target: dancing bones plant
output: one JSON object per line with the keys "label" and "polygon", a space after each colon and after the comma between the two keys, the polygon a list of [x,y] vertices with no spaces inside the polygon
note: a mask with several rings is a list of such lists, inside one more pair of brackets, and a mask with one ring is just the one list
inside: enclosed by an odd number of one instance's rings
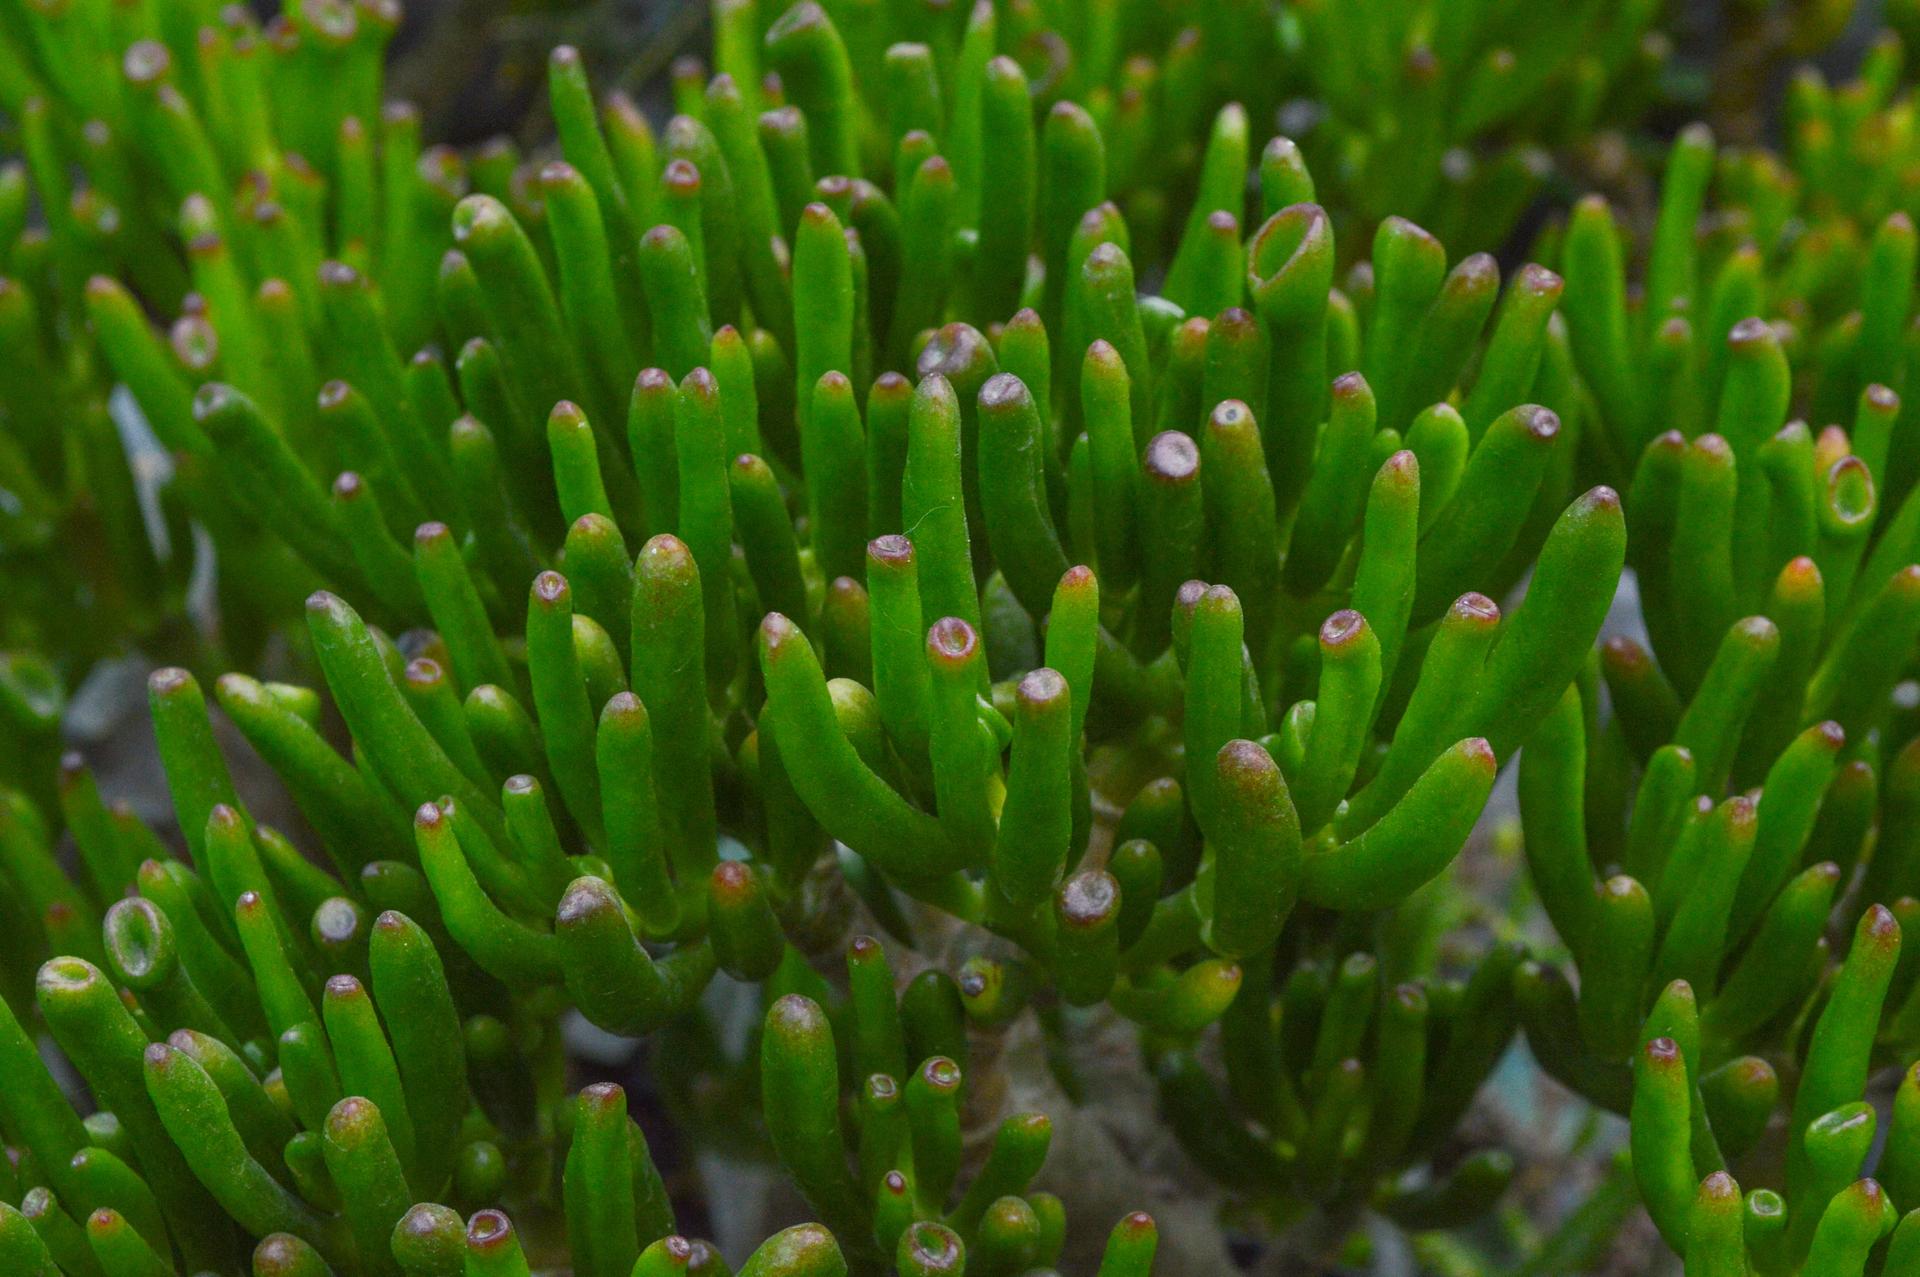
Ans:
{"label": "dancing bones plant", "polygon": [[[58,788],[81,873],[70,879],[24,798],[0,807],[7,1083],[0,1108],[17,1190],[0,1213],[9,1254],[64,1271],[509,1272],[569,1252],[593,1273],[716,1263],[709,1249],[672,1238],[653,1164],[616,1088],[567,1097],[559,1014],[673,1045],[657,1055],[659,1089],[697,1135],[772,1150],[831,1234],[816,1225],[779,1236],[748,1272],[1045,1269],[1062,1252],[1059,1204],[1030,1189],[1048,1140],[1045,1119],[992,1110],[994,1045],[1017,1028],[1040,1033],[1071,1082],[1071,1048],[1110,1012],[1135,1024],[1165,1110],[1197,1161],[1269,1228],[1337,1249],[1373,1207],[1414,1230],[1452,1226],[1495,1197],[1510,1162],[1455,1135],[1472,1094],[1512,1037],[1508,988],[1524,955],[1501,945],[1463,983],[1436,970],[1402,904],[1466,842],[1497,771],[1561,704],[1584,666],[1626,555],[1620,500],[1605,486],[1579,493],[1580,454],[1612,424],[1590,410],[1566,330],[1554,315],[1561,283],[1443,245],[1399,219],[1382,222],[1369,255],[1336,285],[1334,226],[1297,151],[1274,138],[1257,164],[1246,113],[1221,111],[1200,157],[1197,196],[1157,292],[1137,291],[1130,222],[1109,202],[1109,134],[1087,107],[1054,101],[998,54],[991,9],[942,45],[893,45],[883,63],[923,111],[869,116],[826,11],[800,3],[763,40],[723,40],[722,73],[658,136],[619,102],[596,109],[577,58],[556,54],[552,94],[564,159],[448,205],[453,248],[435,261],[409,222],[354,236],[362,195],[415,207],[412,165],[331,152],[330,181],[290,224],[205,148],[156,148],[191,228],[192,333],[163,339],[135,299],[163,296],[96,276],[84,288],[104,357],[158,434],[204,476],[202,519],[241,516],[272,570],[222,558],[229,590],[312,589],[305,647],[325,689],[226,675],[212,689],[224,715],[281,777],[312,833],[314,857],[251,816],[217,747],[201,683],[176,667],[149,687],[184,857],[65,764]],[[728,1054],[702,996],[717,974],[758,985],[767,1011],[757,1052]],[[133,44],[182,138],[217,134],[233,99],[168,90],[164,43]],[[44,1028],[92,1093],[84,1122],[34,1054]],[[1152,1230],[1122,1222],[1102,1272],[1145,1271]],[[997,1122],[992,1150],[970,1167],[963,1134]],[[732,35],[759,34],[751,7],[723,6]],[[436,332],[456,357],[397,353]]]}
{"label": "dancing bones plant", "polygon": [[[166,370],[237,385],[261,403],[307,471],[326,484],[343,468],[374,469],[359,405],[317,398],[338,376],[385,412],[394,372],[373,367],[381,332],[400,355],[418,422],[388,424],[409,491],[457,513],[451,477],[418,437],[449,402],[450,365],[479,326],[437,302],[433,283],[455,202],[478,190],[511,207],[551,274],[584,236],[577,191],[548,192],[544,165],[502,138],[469,156],[422,143],[415,111],[383,100],[382,56],[401,21],[394,0],[308,0],[260,24],[244,6],[32,2],[0,13],[0,99],[24,158],[0,169],[0,327],[11,355],[0,375],[9,438],[0,447],[0,567],[11,599],[0,643],[50,653],[69,682],[127,641],[210,674],[230,660],[250,667],[314,581],[285,550],[309,533],[219,471]],[[711,108],[697,61],[675,80],[683,120],[666,139],[665,159],[687,159],[705,183],[712,242],[694,235],[719,326],[744,284],[762,327],[795,355],[775,241],[787,244],[817,176],[837,175],[841,217],[855,213],[870,260],[874,340],[899,348],[939,306],[943,275],[975,284],[955,310],[1002,322],[1016,309],[1028,248],[1044,247],[1053,266],[1043,318],[1057,320],[1066,276],[1058,263],[1091,187],[1126,212],[1130,252],[1154,277],[1183,242],[1162,293],[1199,315],[1217,310],[1192,290],[1212,259],[1192,221],[1246,211],[1229,181],[1248,166],[1249,121],[1270,119],[1277,93],[1307,91],[1331,109],[1296,109],[1304,148],[1335,182],[1332,216],[1367,233],[1388,212],[1416,217],[1458,247],[1498,248],[1553,160],[1595,112],[1630,125],[1644,110],[1661,46],[1642,3],[1610,16],[1594,6],[1523,24],[1501,11],[1401,6],[1349,22],[1302,4],[1257,23],[1235,3],[1135,6],[1111,14],[1083,6],[954,7],[945,15],[831,10],[848,35],[814,51],[815,10],[797,10],[762,48],[775,7],[725,0],[712,8],[720,98]],[[649,346],[634,236],[659,221],[686,227],[687,173],[662,185],[660,140],[630,102],[616,94],[604,107],[605,141],[577,160],[614,253],[618,292],[578,299],[586,344]],[[165,457],[128,454],[109,401],[115,379],[136,390]],[[1299,151],[1280,141],[1260,161],[1267,213],[1301,196]],[[927,303],[891,324],[904,229],[926,245],[910,295]],[[217,630],[184,601],[214,551]],[[1067,184],[1035,183],[1027,171],[1043,145]],[[937,149],[947,168],[916,201],[913,178]],[[615,409],[635,368],[597,369]],[[1020,119],[1007,151],[997,145],[1020,113],[1051,121],[1040,137]],[[142,312],[168,317],[163,334],[140,335]],[[591,104],[569,94],[575,140]],[[1367,80],[1400,83],[1399,93],[1358,93]],[[426,512],[413,502],[387,513],[396,524]],[[893,199],[873,204],[862,171]],[[1203,121],[1227,102],[1210,140]]]}
{"label": "dancing bones plant", "polygon": [[[42,647],[70,680],[130,639],[166,657],[217,661],[183,617],[183,598],[197,566],[196,530],[217,549],[222,647],[252,664],[265,627],[297,605],[299,584],[262,505],[204,470],[205,455],[160,412],[147,417],[169,459],[130,453],[109,401],[114,379],[145,381],[104,358],[94,335],[145,322],[141,308],[179,320],[143,357],[232,379],[269,398],[291,438],[303,438],[311,414],[315,267],[327,256],[343,256],[380,280],[388,329],[411,349],[431,336],[432,262],[453,202],[468,189],[464,164],[444,147],[421,152],[419,119],[404,105],[382,108],[382,54],[400,19],[394,3],[292,5],[263,30],[245,6],[36,3],[0,13],[0,101],[20,156],[0,169],[0,324],[7,350],[0,390],[8,428],[0,449],[0,485],[8,494],[0,536],[0,572],[11,602],[0,644]],[[143,510],[135,475],[158,490],[157,510]]]}
{"label": "dancing bones plant", "polygon": [[[1793,158],[1716,150],[1703,129],[1684,131],[1671,153],[1636,310],[1626,303],[1623,240],[1604,201],[1581,202],[1558,240],[1572,356],[1594,398],[1592,469],[1628,481],[1626,515],[1646,638],[1612,635],[1526,743],[1519,769],[1520,809],[1532,882],[1579,976],[1577,993],[1554,965],[1522,964],[1514,987],[1533,1054],[1552,1075],[1601,1106],[1631,1116],[1634,1171],[1652,1218],[1691,1272],[1920,1272],[1920,1223],[1896,1222],[1919,1206],[1912,1078],[1903,1082],[1873,1178],[1863,1178],[1877,1121],[1868,1090],[1876,1069],[1912,1061],[1920,1008],[1900,934],[1920,913],[1914,794],[1920,763],[1910,677],[1920,624],[1920,513],[1911,422],[1915,229],[1878,151],[1905,103],[1890,103],[1898,47],[1881,44],[1841,108],[1815,81],[1800,83]],[[1837,187],[1821,180],[1842,151],[1877,159]]]}

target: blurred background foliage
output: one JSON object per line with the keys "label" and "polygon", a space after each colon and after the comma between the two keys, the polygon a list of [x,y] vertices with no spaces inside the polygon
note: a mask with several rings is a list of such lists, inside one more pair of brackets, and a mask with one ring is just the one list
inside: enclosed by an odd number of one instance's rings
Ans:
{"label": "blurred background foliage", "polygon": [[[1681,127],[1705,122],[1724,146],[1779,145],[1792,78],[1812,70],[1832,85],[1850,81],[1877,38],[1892,30],[1908,49],[1920,48],[1920,0],[1528,0],[1505,6],[1523,21],[1526,4],[1544,3],[1628,11],[1653,7],[1637,54],[1652,75],[1601,129],[1583,130],[1569,123],[1558,150],[1527,155],[1540,168],[1531,206],[1499,244],[1464,245],[1462,228],[1432,227],[1457,249],[1487,247],[1511,270],[1582,193],[1606,195],[1629,224],[1651,222],[1664,146]],[[658,125],[676,111],[675,86],[700,86],[709,72],[696,52],[711,46],[706,0],[407,0],[390,70],[391,94],[419,105],[427,137],[467,148],[505,137],[530,156],[550,145],[553,133],[545,92],[546,53],[560,43],[580,49],[594,85],[631,96]],[[1305,57],[1274,66],[1270,118],[1254,120],[1256,134],[1287,133],[1311,156],[1338,153],[1344,134]],[[1394,24],[1404,16],[1405,0],[1269,0],[1275,24],[1309,22],[1329,3],[1367,23]],[[1330,194],[1329,210],[1339,219],[1357,214],[1370,223],[1391,212],[1420,220],[1420,209],[1347,207]],[[1485,140],[1492,148],[1542,141],[1537,120],[1515,122],[1511,140],[1496,131]],[[1920,75],[1911,57],[1901,73],[1909,84]],[[1116,4],[1154,7],[1160,0],[1113,0]],[[1320,159],[1313,166],[1324,176],[1333,166]],[[1014,0],[1043,10],[1047,0]],[[1343,242],[1365,243],[1366,235],[1348,234]],[[253,0],[264,14],[273,0]]]}

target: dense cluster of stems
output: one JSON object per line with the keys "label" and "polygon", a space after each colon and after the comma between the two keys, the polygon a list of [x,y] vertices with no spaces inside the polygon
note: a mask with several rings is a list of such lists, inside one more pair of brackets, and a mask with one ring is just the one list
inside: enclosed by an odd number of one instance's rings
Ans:
{"label": "dense cluster of stems", "polygon": [[[1920,957],[1900,944],[1920,913],[1920,333],[1920,149],[1897,36],[1873,44],[1854,84],[1793,81],[1779,151],[1720,146],[1700,124],[1655,147],[1658,200],[1638,219],[1596,195],[1548,212],[1600,128],[1638,129],[1670,50],[1655,3],[1099,3],[713,0],[710,74],[681,67],[665,122],[593,89],[574,48],[548,63],[552,145],[428,146],[415,113],[382,97],[395,0],[299,0],[269,22],[207,0],[29,0],[0,9],[0,111],[23,158],[0,169],[0,1270],[101,1277],[172,1274],[664,1277],[732,1272],[686,1200],[696,1156],[778,1164],[811,1217],[735,1259],[747,1277],[1148,1275],[1158,1246],[1153,1219],[1085,1220],[1045,1166],[1057,1119],[1011,1099],[1009,1058],[1034,1045],[1062,1103],[1099,1103],[1098,1043],[1119,1041],[1220,1217],[1285,1261],[1358,1259],[1390,1227],[1448,1272],[1571,1272],[1593,1263],[1630,1199],[1606,1188],[1552,1237],[1516,1249],[1488,1221],[1517,1164],[1468,1113],[1516,1042],[1556,1085],[1627,1122],[1628,1180],[1688,1274],[1920,1274]],[[67,687],[138,650],[172,821],[149,821],[59,740]],[[1515,771],[1529,920],[1484,934],[1457,869],[1504,767]],[[592,1030],[648,1043],[646,1070],[586,1086],[570,1049]],[[1849,5],[1781,15],[1783,47],[1819,42]],[[278,799],[235,782],[241,743],[281,781]],[[657,1163],[642,1123],[665,1115],[675,1147]]]}

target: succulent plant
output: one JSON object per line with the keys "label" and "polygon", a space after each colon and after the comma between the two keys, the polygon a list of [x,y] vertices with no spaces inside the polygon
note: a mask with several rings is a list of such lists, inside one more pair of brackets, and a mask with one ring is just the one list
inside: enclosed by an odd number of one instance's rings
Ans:
{"label": "succulent plant", "polygon": [[1577,993],[1552,963],[1523,965],[1515,988],[1533,1055],[1563,1084],[1631,1119],[1634,1171],[1654,1223],[1692,1271],[1907,1272],[1914,1262],[1914,1235],[1886,1243],[1916,1190],[1902,1168],[1915,1138],[1897,1121],[1873,1160],[1869,1073],[1912,1056],[1911,974],[1900,961],[1902,923],[1914,919],[1911,697],[1914,481],[1904,424],[1912,327],[1913,223],[1891,187],[1821,180],[1838,153],[1860,149],[1889,117],[1897,49],[1882,43],[1845,96],[1865,113],[1857,127],[1835,116],[1833,96],[1802,80],[1791,159],[1738,151],[1718,156],[1705,130],[1686,130],[1671,151],[1636,308],[1626,305],[1625,242],[1604,201],[1582,201],[1559,239],[1571,353],[1595,399],[1600,472],[1631,473],[1625,508],[1645,635],[1614,634],[1524,747],[1518,796],[1531,880],[1579,976]]}
{"label": "succulent plant", "polygon": [[[1782,156],[1680,131],[1646,228],[1590,196],[1499,266],[1549,155],[1642,115],[1667,50],[1653,6],[1191,5],[712,5],[712,74],[683,60],[665,126],[590,85],[583,55],[563,46],[547,67],[553,149],[424,147],[417,117],[381,101],[392,4],[305,0],[263,27],[241,10],[38,0],[0,16],[0,99],[26,159],[0,170],[0,580],[19,601],[0,633],[0,1268],[73,1274],[726,1273],[679,1169],[705,1154],[780,1168],[808,1218],[737,1258],[749,1275],[1149,1273],[1158,1231],[1136,1212],[1107,1234],[1044,1169],[1061,1105],[1099,1104],[1093,1058],[1116,1041],[1220,1222],[1280,1263],[1351,1261],[1397,1230],[1437,1272],[1584,1268],[1637,1194],[1688,1273],[1920,1272],[1920,1066],[1920,989],[1899,935],[1920,913],[1917,527],[1910,107],[1897,39],[1873,45],[1854,85],[1794,82]],[[1556,1234],[1515,1242],[1492,1215],[1519,1163],[1472,1106],[1520,1030],[1541,1072],[1627,1125],[1629,1158]],[[64,689],[127,647],[154,658],[147,704],[174,820],[155,829],[57,736]],[[1456,861],[1514,760],[1529,918],[1464,929]],[[578,1058],[594,1032],[649,1044],[617,1085]],[[1629,569],[1645,634],[1607,620]],[[281,792],[239,781],[242,742]],[[1837,9],[1781,18],[1816,38]]]}

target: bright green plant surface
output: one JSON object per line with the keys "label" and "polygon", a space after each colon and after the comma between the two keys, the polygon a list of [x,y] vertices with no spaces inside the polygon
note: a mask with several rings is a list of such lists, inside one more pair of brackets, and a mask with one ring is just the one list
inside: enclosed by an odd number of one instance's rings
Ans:
{"label": "bright green plant surface", "polygon": [[1516,988],[1533,1053],[1552,1074],[1599,1105],[1630,1115],[1635,1174],[1654,1223],[1691,1272],[1913,1272],[1920,1224],[1902,1221],[1916,1206],[1912,1078],[1890,1096],[1873,1078],[1916,1053],[1912,955],[1902,958],[1901,929],[1917,915],[1913,811],[1914,733],[1906,678],[1915,634],[1916,520],[1908,390],[1915,244],[1909,192],[1889,176],[1904,164],[1898,45],[1884,42],[1870,53],[1860,82],[1836,93],[1808,76],[1789,95],[1790,157],[1716,151],[1704,132],[1684,133],[1670,154],[1638,312],[1625,305],[1621,234],[1600,200],[1575,208],[1560,244],[1571,346],[1604,427],[1611,473],[1628,474],[1629,559],[1638,581],[1648,639],[1610,638],[1523,752],[1519,798],[1531,877],[1580,978],[1578,996],[1554,966],[1526,967]]}
{"label": "bright green plant surface", "polygon": [[[1382,1225],[1429,1237],[1485,1219],[1516,1163],[1462,1120],[1519,1029],[1546,1074],[1630,1125],[1631,1181],[1688,1273],[1919,1272],[1920,1071],[1876,1111],[1878,1072],[1920,1053],[1920,992],[1899,931],[1920,914],[1920,724],[1906,678],[1920,629],[1920,451],[1906,391],[1915,275],[1911,121],[1897,40],[1875,45],[1855,86],[1795,82],[1782,157],[1680,134],[1644,237],[1588,199],[1504,275],[1492,256],[1532,194],[1537,152],[1641,111],[1660,52],[1649,6],[1447,6],[1197,5],[713,6],[713,78],[681,75],[667,125],[592,93],[577,53],[551,59],[552,153],[424,148],[412,115],[380,104],[389,5],[306,2],[263,31],[236,13],[75,0],[0,10],[0,96],[25,158],[0,172],[0,507],[11,642],[41,648],[0,664],[0,873],[0,1270],[36,1273],[723,1273],[722,1258],[676,1233],[676,1203],[619,1086],[571,1087],[562,1016],[650,1042],[655,1089],[687,1144],[778,1163],[817,1221],[773,1236],[742,1273],[1045,1273],[1103,1230],[1039,1187],[1053,1124],[1006,1101],[1003,1050],[1037,1036],[1060,1093],[1083,1096],[1086,1044],[1124,1021],[1168,1127],[1238,1227],[1302,1257],[1354,1257]],[[56,743],[62,682],[126,641],[173,660],[148,682],[153,727],[184,851],[169,846]],[[1450,868],[1515,758],[1528,879],[1555,938],[1462,941]],[[1626,1206],[1624,1173],[1531,1254],[1500,1255],[1540,1273],[1588,1265]],[[217,737],[217,713],[279,777],[305,828],[294,839],[250,815]],[[147,509],[107,397],[123,385],[172,465]],[[1087,1262],[1109,1277],[1149,1272],[1156,1229],[1129,1215]],[[1637,582],[1647,641],[1600,633],[1625,566]],[[186,583],[211,547],[218,629],[183,619]],[[1299,145],[1262,124],[1297,87],[1320,112]],[[761,1003],[744,1048],[717,1020],[733,983]]]}

